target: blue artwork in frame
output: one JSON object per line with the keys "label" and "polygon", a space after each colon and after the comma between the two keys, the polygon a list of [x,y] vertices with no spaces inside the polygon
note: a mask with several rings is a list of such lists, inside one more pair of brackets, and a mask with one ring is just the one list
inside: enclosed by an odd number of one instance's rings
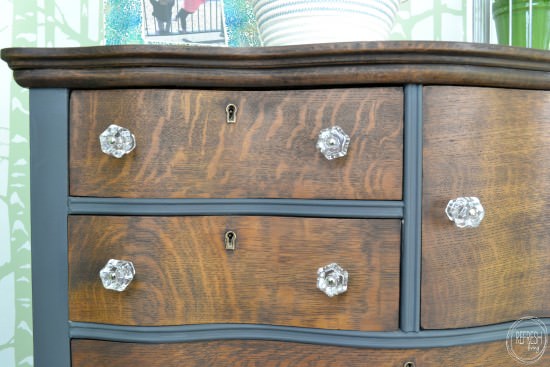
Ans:
{"label": "blue artwork in frame", "polygon": [[224,8],[226,27],[226,32],[228,40],[228,45],[231,47],[252,47],[261,46],[256,19],[253,12],[251,0],[224,0]]}
{"label": "blue artwork in frame", "polygon": [[107,45],[136,44],[175,44],[241,47],[260,46],[260,42],[256,23],[249,0],[105,0],[105,40]]}

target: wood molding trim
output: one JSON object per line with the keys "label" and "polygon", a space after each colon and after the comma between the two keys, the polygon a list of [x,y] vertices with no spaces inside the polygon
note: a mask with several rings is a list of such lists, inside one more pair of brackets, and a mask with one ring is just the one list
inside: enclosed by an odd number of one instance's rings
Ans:
{"label": "wood molding trim", "polygon": [[2,50],[2,57],[15,72],[14,77],[22,87],[57,87],[89,89],[123,87],[178,87],[223,88],[229,84],[234,88],[273,88],[373,84],[396,84],[411,83],[469,85],[542,89],[550,87],[550,52],[546,51],[484,44],[416,41],[392,41],[324,44],[257,48],[212,48],[148,45],[105,46],[66,48],[13,48]]}

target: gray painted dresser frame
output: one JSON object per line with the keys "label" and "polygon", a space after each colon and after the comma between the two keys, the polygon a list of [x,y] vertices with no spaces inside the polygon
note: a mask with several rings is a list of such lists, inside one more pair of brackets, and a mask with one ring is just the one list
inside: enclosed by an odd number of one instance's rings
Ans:
{"label": "gray painted dresser frame", "polygon": [[[429,348],[480,343],[505,339],[512,322],[475,328],[425,331],[420,328],[421,225],[422,179],[422,84],[412,82],[428,78],[412,74],[409,81],[402,74],[395,80],[374,80],[370,83],[359,80],[353,84],[400,84],[404,86],[404,181],[402,201],[295,200],[287,199],[113,199],[70,197],[68,190],[68,142],[69,102],[71,89],[83,87],[64,82],[51,83],[54,88],[35,87],[31,82],[30,86],[31,195],[34,349],[35,367],[67,367],[71,366],[70,339],[78,338],[149,343],[200,341],[227,339],[256,339],[377,348]],[[132,327],[70,322],[68,316],[67,216],[80,214],[103,215],[260,215],[359,218],[398,218],[402,220],[400,331],[390,332],[367,332],[327,330],[259,325],[223,324],[150,327]],[[535,75],[525,83],[532,83],[535,90],[550,85],[550,75],[542,80]],[[490,85],[498,83],[489,77],[478,77],[479,85]],[[367,44],[358,46],[367,54],[381,45]],[[477,47],[460,45],[455,51],[467,48],[473,55]],[[378,61],[365,62],[371,66],[383,66],[384,60]],[[419,50],[433,48],[433,44],[414,46]],[[156,87],[169,87],[168,82],[161,79]],[[550,330],[550,319],[541,319]],[[324,83],[337,85],[338,78]],[[477,76],[467,75],[459,80],[466,80]],[[48,85],[47,76],[41,84]],[[68,87],[56,88],[64,83]],[[242,83],[255,84],[246,80]],[[514,83],[512,75],[509,83]]]}

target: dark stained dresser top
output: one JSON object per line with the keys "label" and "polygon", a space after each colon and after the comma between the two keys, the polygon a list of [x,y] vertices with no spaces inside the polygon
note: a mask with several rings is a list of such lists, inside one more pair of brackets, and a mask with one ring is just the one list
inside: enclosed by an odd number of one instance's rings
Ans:
{"label": "dark stained dresser top", "polygon": [[14,78],[23,87],[52,87],[90,89],[137,87],[253,88],[274,88],[297,87],[406,84],[407,83],[468,85],[536,89],[550,89],[550,52],[546,51],[484,44],[416,41],[390,41],[307,45],[259,48],[234,48],[145,45],[104,46],[69,48],[12,48],[2,50],[1,56],[14,71]]}

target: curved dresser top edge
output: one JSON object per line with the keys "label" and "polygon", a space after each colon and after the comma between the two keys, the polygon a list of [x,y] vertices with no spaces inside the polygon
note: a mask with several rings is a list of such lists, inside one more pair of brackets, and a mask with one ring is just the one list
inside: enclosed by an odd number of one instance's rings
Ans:
{"label": "curved dresser top edge", "polygon": [[2,57],[14,71],[14,78],[22,87],[55,87],[88,89],[138,87],[267,88],[274,88],[383,84],[443,84],[544,89],[550,88],[550,51],[483,44],[425,41],[387,41],[323,44],[254,48],[243,48],[143,45],[99,46],[64,48],[11,48],[2,50]]}

